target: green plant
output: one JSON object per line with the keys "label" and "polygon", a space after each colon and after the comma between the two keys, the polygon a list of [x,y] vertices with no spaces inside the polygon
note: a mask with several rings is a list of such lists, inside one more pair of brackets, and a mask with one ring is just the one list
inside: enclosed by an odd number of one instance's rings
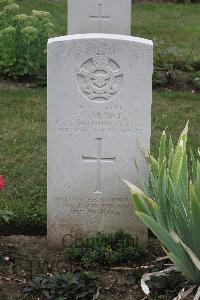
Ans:
{"label": "green plant", "polygon": [[[1,227],[4,223],[9,223],[10,219],[13,215],[13,212],[6,209],[4,210],[0,209],[0,223]],[[5,188],[5,181],[2,175],[0,175],[0,192],[4,190]]]}
{"label": "green plant", "polygon": [[109,234],[99,233],[94,237],[86,239],[81,240],[74,245],[70,246],[65,249],[65,255],[67,260],[80,261],[84,267],[88,268],[92,268],[98,264],[105,265],[114,265],[133,261],[137,259],[140,255],[140,251],[139,251],[138,247],[134,246],[134,242],[133,238],[129,235],[121,231],[119,231],[114,234]]}
{"label": "green plant", "polygon": [[10,220],[13,215],[14,215],[12,211],[6,210],[1,210],[0,208],[0,223],[1,227],[4,223],[9,223]]}
{"label": "green plant", "polygon": [[154,62],[155,66],[154,71],[153,82],[160,86],[164,85],[169,84],[175,81],[178,75],[179,75],[183,72],[181,71],[189,72],[194,70],[194,62],[195,58],[193,53],[197,43],[196,40],[193,44],[193,46],[190,50],[186,49],[179,48],[175,46],[171,47],[166,47],[165,43],[163,42],[157,42],[155,39],[155,60]]}
{"label": "green plant", "polygon": [[92,273],[88,272],[76,271],[72,273],[58,273],[53,276],[49,277],[42,275],[36,277],[27,283],[23,291],[27,295],[36,295],[43,298],[50,300],[50,299],[55,300],[72,300],[76,299],[89,300],[95,299],[94,297],[98,294],[99,288],[98,280],[98,276]]}
{"label": "green plant", "polygon": [[192,84],[194,87],[194,88],[199,89],[200,89],[200,71],[196,72],[195,72],[191,75],[190,80]]}
{"label": "green plant", "polygon": [[159,71],[159,68],[155,66],[154,69],[152,81],[153,81],[153,87],[165,87],[167,83],[166,77],[160,69]]}
{"label": "green plant", "polygon": [[189,281],[196,284],[200,283],[200,215],[200,161],[196,159],[191,151],[192,169],[192,174],[189,176],[188,166],[187,151],[186,147],[187,143],[188,123],[179,139],[175,149],[171,138],[169,138],[167,147],[167,140],[165,131],[163,132],[160,143],[158,159],[156,159],[149,153],[145,151],[145,155],[150,165],[150,169],[149,183],[146,183],[141,176],[144,192],[140,190],[132,184],[128,183],[131,189],[133,202],[136,210],[136,213],[140,218],[153,232],[167,249],[168,255],[172,261],[176,266]]}
{"label": "green plant", "polygon": [[19,77],[45,74],[46,66],[46,44],[49,36],[53,29],[53,25],[50,20],[50,15],[48,12],[32,10],[32,15],[20,14],[19,7],[15,2],[15,0],[0,0],[0,69],[1,73],[5,74],[14,78],[19,78]]}

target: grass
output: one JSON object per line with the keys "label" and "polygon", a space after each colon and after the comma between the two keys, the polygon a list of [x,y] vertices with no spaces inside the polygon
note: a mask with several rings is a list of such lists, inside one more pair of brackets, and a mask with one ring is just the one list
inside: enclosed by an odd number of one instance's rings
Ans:
{"label": "grass", "polygon": [[200,94],[198,93],[193,94],[192,92],[188,91],[155,91],[153,95],[152,118],[152,133],[151,146],[153,154],[157,154],[157,145],[163,130],[166,128],[168,133],[171,134],[173,140],[176,142],[187,122],[189,119],[189,128],[188,145],[194,152],[197,156],[197,149],[200,145],[199,125],[200,115]]}
{"label": "grass", "polygon": [[194,53],[198,54],[200,42],[199,28],[199,24],[200,6],[194,5],[179,5],[170,3],[160,4],[141,4],[133,5],[132,32],[137,36],[143,37],[155,40],[158,42],[164,42],[165,47],[170,47],[175,46],[179,48],[190,50],[194,48]]}
{"label": "grass", "polygon": [[[2,89],[0,95],[0,172],[5,177],[6,183],[6,187],[5,191],[0,193],[0,208],[6,208],[14,211],[14,221],[19,224],[41,223],[45,224],[46,220],[46,89],[24,89],[14,90]],[[153,95],[152,137],[152,151],[156,153],[156,146],[160,137],[162,130],[168,126],[170,132],[174,139],[178,137],[187,120],[190,119],[189,145],[195,151],[200,144],[199,131],[200,109],[200,103],[199,94],[193,94],[190,92],[181,92],[155,91]]]}
{"label": "grass", "polygon": [[1,193],[0,206],[14,211],[16,221],[23,224],[38,222],[44,222],[46,218],[46,101],[45,90],[40,89],[30,90],[25,89],[21,90],[6,90],[2,89],[0,95],[0,167],[1,173],[5,176],[6,184],[6,191]]}
{"label": "grass", "polygon": [[[180,5],[169,3],[155,4],[157,3],[133,3],[132,10],[132,22],[131,26],[133,35],[155,40],[158,42],[164,42],[164,46],[167,47],[176,46],[190,52],[192,48],[194,55],[199,55],[200,40],[199,25],[200,5]],[[65,0],[56,1],[44,0],[17,0],[17,2],[20,6],[23,12],[30,13],[32,9],[40,10],[44,10],[48,11],[52,14],[53,22],[55,25],[55,35],[66,35],[67,29],[67,1]]]}

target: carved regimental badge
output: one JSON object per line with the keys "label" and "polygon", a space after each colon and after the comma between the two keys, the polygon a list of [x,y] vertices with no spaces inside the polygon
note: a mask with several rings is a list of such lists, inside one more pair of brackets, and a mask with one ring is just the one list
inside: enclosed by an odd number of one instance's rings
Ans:
{"label": "carved regimental badge", "polygon": [[80,90],[87,99],[96,102],[104,102],[109,100],[115,96],[119,91],[121,87],[123,80],[123,74],[118,64],[113,60],[107,57],[103,52],[99,52],[92,58],[83,63],[77,73]]}

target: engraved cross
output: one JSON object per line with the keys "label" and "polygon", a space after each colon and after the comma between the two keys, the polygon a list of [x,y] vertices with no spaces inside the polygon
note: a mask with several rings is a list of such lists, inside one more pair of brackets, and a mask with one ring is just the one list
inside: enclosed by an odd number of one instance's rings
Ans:
{"label": "engraved cross", "polygon": [[112,157],[102,157],[102,138],[96,138],[97,144],[97,153],[96,157],[82,156],[83,161],[88,162],[93,162],[97,163],[97,168],[96,183],[96,187],[94,193],[99,194],[101,193],[101,164],[104,163],[111,163],[115,162],[116,158],[116,156]]}
{"label": "engraved cross", "polygon": [[109,16],[103,16],[102,13],[102,4],[99,3],[98,6],[98,15],[91,15],[88,17],[92,20],[97,20],[98,22],[98,31],[101,31],[101,27],[103,19],[105,21],[110,21],[111,17]]}

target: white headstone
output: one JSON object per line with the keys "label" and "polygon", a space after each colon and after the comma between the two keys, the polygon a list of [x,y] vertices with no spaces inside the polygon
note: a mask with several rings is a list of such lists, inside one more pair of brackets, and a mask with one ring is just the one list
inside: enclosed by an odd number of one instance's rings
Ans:
{"label": "white headstone", "polygon": [[51,242],[59,246],[64,238],[77,238],[89,236],[99,231],[113,232],[121,228],[136,237],[140,242],[145,244],[147,237],[147,231],[143,224],[135,217],[129,190],[123,182],[123,178],[139,185],[138,175],[134,163],[134,157],[143,175],[147,177],[148,167],[139,147],[139,142],[148,149],[150,145],[151,122],[152,82],[152,42],[144,39],[117,35],[97,34],[86,34],[61,37],[50,39],[48,45],[48,237]]}
{"label": "white headstone", "polygon": [[119,34],[130,35],[131,23],[131,0],[68,0],[68,34],[94,33],[102,33]]}

